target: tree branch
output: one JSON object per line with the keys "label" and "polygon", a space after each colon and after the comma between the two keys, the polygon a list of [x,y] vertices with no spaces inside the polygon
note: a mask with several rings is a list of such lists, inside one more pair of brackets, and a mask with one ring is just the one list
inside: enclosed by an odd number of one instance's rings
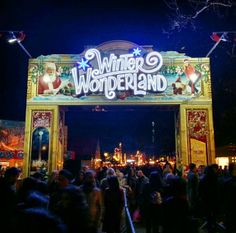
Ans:
{"label": "tree branch", "polygon": [[232,7],[232,3],[227,4],[218,2],[215,2],[208,4],[208,1],[207,1],[205,6],[201,9],[195,13],[195,15],[190,18],[194,19],[197,18],[198,15],[208,8],[214,5],[216,5],[226,7]]}

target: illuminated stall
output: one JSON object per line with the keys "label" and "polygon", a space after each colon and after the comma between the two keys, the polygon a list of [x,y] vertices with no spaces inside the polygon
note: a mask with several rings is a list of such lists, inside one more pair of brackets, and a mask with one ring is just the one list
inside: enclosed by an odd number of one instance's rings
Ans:
{"label": "illuminated stall", "polygon": [[230,163],[236,163],[236,145],[231,143],[228,145],[216,148],[216,161],[218,165],[223,167],[225,166],[229,166]]}
{"label": "illuminated stall", "polygon": [[23,157],[24,137],[25,122],[14,121],[4,120],[0,120],[0,164],[2,169],[13,166],[21,168],[23,167]]}
{"label": "illuminated stall", "polygon": [[88,48],[80,54],[74,55],[55,55],[41,56],[35,59],[30,59],[28,70],[28,84],[25,133],[24,160],[24,171],[25,175],[41,166],[46,166],[49,171],[60,168],[63,162],[63,156],[66,150],[65,116],[66,106],[76,106],[89,105],[93,106],[116,105],[160,105],[177,106],[179,110],[176,116],[176,160],[179,167],[186,165],[191,161],[198,165],[211,163],[215,162],[215,153],[212,111],[211,82],[209,58],[192,58],[176,52],[157,52],[150,46],[140,46],[134,43],[126,41],[110,41],[93,48]]}

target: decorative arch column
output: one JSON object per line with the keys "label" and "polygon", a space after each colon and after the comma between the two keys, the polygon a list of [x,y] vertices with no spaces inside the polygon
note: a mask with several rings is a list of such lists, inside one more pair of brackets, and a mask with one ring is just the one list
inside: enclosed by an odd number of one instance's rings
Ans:
{"label": "decorative arch column", "polygon": [[26,121],[25,132],[24,155],[24,165],[23,170],[24,178],[35,172],[40,171],[49,173],[54,170],[62,168],[63,158],[63,153],[64,143],[63,132],[62,132],[64,124],[64,112],[60,110],[58,106],[46,106],[28,105],[26,109]]}
{"label": "decorative arch column", "polygon": [[200,105],[186,105],[182,104],[180,107],[180,161],[183,165],[187,165],[190,163],[195,163],[197,166],[215,163],[215,151],[214,136],[213,121],[212,106],[210,105],[198,104]]}

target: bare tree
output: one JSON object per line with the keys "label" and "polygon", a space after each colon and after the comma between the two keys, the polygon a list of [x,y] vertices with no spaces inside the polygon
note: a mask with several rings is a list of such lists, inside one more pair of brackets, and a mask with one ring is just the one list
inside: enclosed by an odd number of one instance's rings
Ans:
{"label": "bare tree", "polygon": [[168,35],[172,34],[174,32],[179,32],[186,28],[191,28],[196,31],[195,21],[199,16],[199,15],[208,10],[209,11],[213,11],[216,15],[220,17],[221,15],[222,8],[230,8],[234,5],[236,5],[236,0],[181,0],[163,0],[166,5],[171,11],[172,13],[170,17],[169,15],[170,23],[169,27],[167,30],[163,30],[163,33],[165,33]]}

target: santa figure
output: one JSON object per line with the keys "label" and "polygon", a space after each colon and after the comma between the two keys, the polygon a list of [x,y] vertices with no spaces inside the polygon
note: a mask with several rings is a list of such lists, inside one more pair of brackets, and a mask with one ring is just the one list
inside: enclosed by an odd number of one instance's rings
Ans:
{"label": "santa figure", "polygon": [[188,80],[189,80],[188,85],[191,89],[191,94],[194,94],[199,92],[199,91],[196,87],[196,83],[200,80],[201,76],[201,73],[200,72],[195,70],[194,66],[190,64],[188,59],[185,59],[184,62],[184,72]]}
{"label": "santa figure", "polygon": [[178,95],[179,93],[181,96],[184,89],[185,91],[186,85],[182,83],[181,78],[179,75],[177,79],[174,83],[172,83],[173,90],[173,94]]}
{"label": "santa figure", "polygon": [[57,94],[60,88],[62,82],[60,78],[57,74],[56,67],[55,63],[50,62],[46,62],[48,63],[45,63],[45,71],[44,75],[39,77],[38,84],[38,94]]}

